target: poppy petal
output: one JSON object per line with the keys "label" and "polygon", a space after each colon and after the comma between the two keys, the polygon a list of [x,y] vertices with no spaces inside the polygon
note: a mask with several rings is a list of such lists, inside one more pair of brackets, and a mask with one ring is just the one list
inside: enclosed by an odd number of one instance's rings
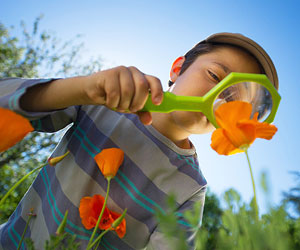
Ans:
{"label": "poppy petal", "polygon": [[237,127],[237,129],[229,131],[231,132],[229,133],[233,136],[232,141],[232,143],[237,147],[239,148],[244,145],[248,145],[252,144],[256,137],[256,126],[251,122],[246,122],[242,123],[238,122]]}
{"label": "poppy petal", "polygon": [[91,203],[91,207],[96,214],[100,213],[102,209],[103,203],[104,205],[105,198],[103,196],[96,194],[92,197]]}
{"label": "poppy petal", "polygon": [[[92,197],[91,204],[91,209],[90,216],[91,216],[95,219],[96,223],[103,207],[105,199],[103,196],[96,194]],[[109,228],[111,224],[113,221],[110,215],[110,212],[106,206],[105,208],[99,225],[99,227],[101,230]],[[94,227],[96,224],[95,222],[95,224]]]}
{"label": "poppy petal", "polygon": [[226,103],[225,103],[216,109],[215,114],[216,120],[220,127],[224,128],[225,129],[229,129],[236,124],[239,120],[249,119],[252,110],[252,106],[250,103],[239,101],[234,101]]}
{"label": "poppy petal", "polygon": [[[90,229],[95,227],[97,222],[101,211],[104,204],[104,197],[100,195],[95,195],[92,197],[83,197],[80,202],[79,209],[80,217],[82,221],[82,223],[86,229]],[[113,220],[108,209],[106,208],[105,207],[99,226],[100,229],[106,229],[110,227],[110,226],[113,222]]]}
{"label": "poppy petal", "polygon": [[258,122],[254,120],[250,120],[246,121],[241,121],[237,124],[240,128],[244,128],[248,125],[250,124],[255,127],[255,137],[257,138],[268,139],[268,140],[272,139],[272,138],[277,131],[278,130],[276,126],[263,122]]}
{"label": "poppy petal", "polygon": [[268,140],[272,139],[272,138],[277,131],[278,130],[276,126],[266,123],[260,123],[256,125],[256,136],[259,138],[267,139]]}
{"label": "poppy petal", "polygon": [[[125,236],[126,232],[126,221],[124,218],[121,223],[114,229],[120,238],[123,238]],[[121,216],[121,214],[111,211],[110,212],[113,219],[114,220],[115,220]]]}
{"label": "poppy petal", "polygon": [[215,112],[217,122],[220,127],[212,135],[212,140],[211,147],[220,154],[228,155],[233,154],[238,152],[242,152],[252,144],[256,138],[271,139],[278,129],[273,125],[266,123],[258,122],[258,112],[255,113],[252,119],[250,119],[251,116],[252,106],[250,103],[239,101],[234,101],[222,104]]}
{"label": "poppy petal", "polygon": [[109,149],[104,149],[94,157],[95,160],[100,170],[104,176],[105,177],[114,177],[117,173],[118,170],[124,159],[124,153],[121,149],[117,148],[107,148]]}
{"label": "poppy petal", "polygon": [[211,147],[219,154],[224,155],[228,155],[237,150],[239,150],[239,149],[235,147],[227,137],[227,136],[224,135],[224,129],[220,128],[214,131],[211,138]]}
{"label": "poppy petal", "polygon": [[34,130],[30,123],[27,119],[20,115],[10,110],[2,108],[0,108],[0,139],[1,137],[0,146],[0,152],[4,152],[5,151],[16,144],[18,142],[24,138],[28,133]]}
{"label": "poppy petal", "polygon": [[89,216],[90,212],[90,207],[91,199],[93,198],[89,197],[84,197],[80,200],[79,211],[79,212],[82,223],[86,229],[90,229],[94,227],[95,225],[91,220],[92,217]]}

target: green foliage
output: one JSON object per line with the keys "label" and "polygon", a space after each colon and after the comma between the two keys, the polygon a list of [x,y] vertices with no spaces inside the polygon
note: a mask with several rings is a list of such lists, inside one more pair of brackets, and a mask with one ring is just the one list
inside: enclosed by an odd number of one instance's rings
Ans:
{"label": "green foliage", "polygon": [[[68,215],[68,210],[66,210],[64,217],[59,226],[57,230],[55,235],[50,235],[50,240],[46,240],[45,243],[44,249],[47,250],[56,250],[54,249],[61,250],[69,250],[78,249],[80,245],[80,242],[76,241],[76,235],[73,235],[65,232],[65,228]],[[35,250],[34,242],[33,242],[31,238],[25,238],[24,240],[26,244],[28,250]],[[19,244],[20,246],[22,242],[22,238]],[[23,233],[24,236],[26,230],[26,228]],[[30,220],[28,220],[27,225],[29,221]]]}
{"label": "green foliage", "polygon": [[[59,137],[59,135],[41,134],[37,132],[33,132],[13,147],[6,151],[0,154],[0,178],[1,182],[0,187],[0,200],[12,186],[25,175],[35,168],[39,166],[42,162],[46,162],[48,156],[54,148]],[[35,178],[38,173],[38,171],[30,176],[8,197],[5,203],[1,208],[0,219],[0,223],[5,222],[9,216],[14,210],[21,199]]]}
{"label": "green foliage", "polygon": [[188,249],[187,245],[185,243],[186,235],[184,231],[180,229],[178,222],[178,218],[176,215],[176,203],[174,195],[170,195],[167,200],[168,208],[165,212],[158,210],[156,214],[157,218],[157,219],[160,223],[159,224],[159,229],[164,233],[165,237],[169,240],[170,244],[174,250],[184,250]]}
{"label": "green foliage", "polygon": [[[40,31],[39,27],[42,16],[36,19],[30,32],[22,21],[20,26],[21,34],[19,37],[12,35],[14,28],[7,28],[0,21],[0,78],[5,77],[21,77],[25,78],[44,77],[66,77],[74,75],[80,75],[89,74],[94,71],[100,70],[102,60],[99,58],[95,59],[91,59],[83,64],[82,60],[83,44],[80,40],[80,35],[69,41],[62,42],[52,33],[45,31]],[[53,134],[42,134],[37,132],[33,132],[16,145],[5,152],[0,153],[0,200],[13,184],[33,169],[37,167],[46,160],[54,148],[61,136],[61,133]],[[38,173],[31,176],[16,189],[1,208],[0,219],[0,224],[4,222],[14,210],[28,188]]]}
{"label": "green foliage", "polygon": [[257,220],[254,209],[253,202],[249,205],[241,202],[241,198],[237,192],[233,190],[230,190],[225,193],[225,197],[230,197],[226,199],[228,208],[223,212],[222,220],[223,228],[220,229],[218,233],[217,245],[217,249],[279,249],[292,249],[292,241],[290,236],[288,233],[288,222],[287,215],[283,207],[273,209],[266,215]]}
{"label": "green foliage", "polygon": [[[12,213],[19,202],[21,197],[24,195],[27,189],[30,185],[34,177],[31,176],[27,179],[18,187],[10,194],[5,202],[1,207],[0,220],[0,224],[4,223],[10,215]],[[16,171],[16,167],[7,165],[3,165],[0,170],[1,188],[0,195],[0,199],[2,199],[5,194],[6,194],[13,184],[15,184],[23,175],[27,174],[27,169],[23,168],[18,168]]]}
{"label": "green foliage", "polygon": [[[218,206],[218,202],[214,202],[218,209],[214,209],[217,213],[203,216],[203,223],[200,229],[196,227],[199,220],[199,209],[200,205],[196,204],[192,211],[188,211],[183,215],[187,221],[196,232],[194,241],[194,245],[197,250],[208,249],[214,249],[227,250],[231,249],[240,250],[268,249],[273,250],[300,249],[300,218],[296,219],[289,217],[284,205],[275,208],[271,208],[269,212],[257,219],[255,212],[253,201],[249,204],[243,202],[239,194],[235,190],[231,189],[224,193],[224,199],[227,206],[222,213]],[[176,212],[175,203],[169,203],[171,213],[158,215],[159,222],[164,224],[160,228],[166,237],[170,241],[170,245],[173,244],[171,239],[184,233],[176,221],[175,210]],[[173,249],[187,249],[188,246],[185,238],[180,237],[176,243],[179,247]],[[213,226],[205,221],[215,221],[217,225]],[[204,207],[204,212],[212,205]],[[209,199],[214,200],[214,195],[212,195],[213,199],[208,194]]]}
{"label": "green foliage", "polygon": [[[194,244],[197,249],[201,249],[206,250],[215,249],[217,244],[216,237],[218,232],[222,226],[222,222],[221,217],[223,212],[220,206],[220,203],[216,195],[214,194],[208,189],[207,191],[204,208],[202,225],[199,231],[199,215],[201,214],[201,210],[202,204],[196,202],[193,209],[189,210],[184,213],[184,217],[189,224],[192,230],[196,235]],[[189,249],[185,239],[187,238],[186,232],[181,228],[178,222],[179,218],[177,216],[176,210],[175,197],[171,195],[168,199],[167,203],[168,207],[167,211],[163,213],[160,211],[156,212],[157,219],[159,222],[159,229],[163,232],[165,236],[169,241],[172,249],[179,250]]]}
{"label": "green foliage", "polygon": [[[35,168],[42,164],[40,162],[45,162],[48,156],[55,146],[57,140],[57,136],[42,134],[35,132],[30,134],[23,140],[13,147],[6,151],[0,154],[0,178],[1,182],[0,195],[0,200],[12,186],[25,175]],[[1,207],[0,220],[0,224],[5,222],[10,215],[14,210],[19,202],[38,173],[38,171],[30,176],[14,190],[12,194],[7,199],[5,203]]]}
{"label": "green foliage", "polygon": [[[50,240],[46,240],[44,249],[47,250],[74,250],[79,249],[80,243],[78,242],[76,242],[76,235],[72,235],[68,233],[62,233],[64,234],[56,235],[50,235]],[[24,240],[26,244],[28,250],[35,250],[34,243],[30,238],[25,238]]]}

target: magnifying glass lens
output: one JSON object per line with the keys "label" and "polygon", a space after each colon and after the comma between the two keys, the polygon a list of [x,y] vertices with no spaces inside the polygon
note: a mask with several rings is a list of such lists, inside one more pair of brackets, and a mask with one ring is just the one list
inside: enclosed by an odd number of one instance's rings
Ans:
{"label": "magnifying glass lens", "polygon": [[258,121],[264,121],[270,115],[272,108],[273,103],[271,94],[264,86],[258,83],[254,82],[240,82],[225,89],[220,93],[214,103],[213,109],[216,110],[221,104],[232,101],[242,101],[250,103],[252,106],[252,110],[251,119],[255,113],[258,112]]}

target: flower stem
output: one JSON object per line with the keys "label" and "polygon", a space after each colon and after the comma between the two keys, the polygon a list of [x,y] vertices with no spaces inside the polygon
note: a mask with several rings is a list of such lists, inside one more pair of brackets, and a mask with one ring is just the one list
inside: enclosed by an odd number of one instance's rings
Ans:
{"label": "flower stem", "polygon": [[65,232],[65,228],[67,223],[68,210],[66,210],[64,217],[60,224],[58,228],[57,227],[56,235],[61,235]]}
{"label": "flower stem", "polygon": [[110,185],[111,177],[108,177],[106,178],[108,182],[107,187],[106,195],[102,209],[98,218],[98,220],[91,236],[89,242],[87,246],[87,249],[89,249],[92,247],[90,246],[93,241],[93,239],[95,235],[101,220],[103,214],[106,206],[107,201],[110,188]]}
{"label": "flower stem", "polygon": [[35,216],[34,214],[30,213],[28,218],[23,232],[20,240],[18,246],[17,250],[19,250],[21,248],[24,237],[26,232],[29,225],[29,223],[32,217]]}
{"label": "flower stem", "polygon": [[247,149],[243,152],[245,152],[247,159],[247,161],[248,163],[251,176],[252,183],[254,195],[254,203],[255,215],[258,220],[258,208],[256,196],[256,192],[254,179],[251,165],[248,153],[248,149]]}
{"label": "flower stem", "polygon": [[104,235],[105,234],[109,231],[115,229],[113,228],[117,228],[124,218],[127,212],[127,208],[123,211],[122,215],[115,220],[108,229],[101,233],[91,245],[90,247],[91,247],[98,242],[98,243],[95,249],[97,249],[100,243],[101,239]]}
{"label": "flower stem", "polygon": [[95,241],[91,243],[91,245],[87,247],[87,250],[91,249],[96,243],[98,243],[95,249],[97,249],[103,236],[113,228],[112,225],[111,227],[102,232],[95,240]]}
{"label": "flower stem", "polygon": [[1,206],[10,194],[12,192],[25,180],[32,174],[43,167],[47,165],[49,163],[45,163],[47,164],[44,164],[34,169],[24,176],[16,183],[15,183],[3,197],[0,202],[0,206]]}

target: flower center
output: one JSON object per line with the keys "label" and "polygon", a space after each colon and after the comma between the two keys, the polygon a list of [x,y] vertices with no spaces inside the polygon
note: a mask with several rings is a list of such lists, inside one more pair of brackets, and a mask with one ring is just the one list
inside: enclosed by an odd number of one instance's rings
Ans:
{"label": "flower center", "polygon": [[241,151],[246,151],[249,147],[251,145],[247,144],[244,144],[239,147],[239,149],[243,150]]}

